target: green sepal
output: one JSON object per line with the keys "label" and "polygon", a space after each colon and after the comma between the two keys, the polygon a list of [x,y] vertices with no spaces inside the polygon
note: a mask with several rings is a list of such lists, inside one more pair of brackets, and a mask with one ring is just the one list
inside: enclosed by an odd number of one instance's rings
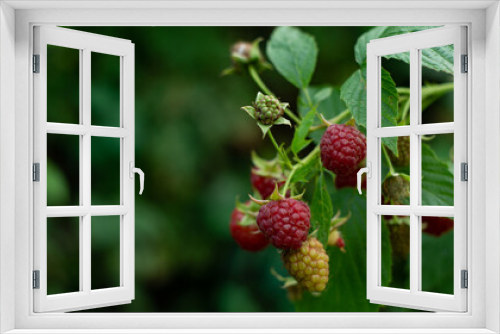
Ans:
{"label": "green sepal", "polygon": [[252,217],[251,215],[245,214],[241,220],[238,224],[238,225],[243,226],[249,226],[256,225],[256,217]]}
{"label": "green sepal", "polygon": [[265,138],[266,135],[269,130],[271,129],[272,125],[271,123],[271,125],[267,125],[263,124],[258,121],[257,124],[261,130],[263,134],[263,137],[261,138]]}
{"label": "green sepal", "polygon": [[356,119],[352,118],[346,122],[345,125],[355,127],[355,120]]}
{"label": "green sepal", "polygon": [[259,91],[256,96],[255,103],[256,103],[264,97],[265,95],[263,94]]}
{"label": "green sepal", "polygon": [[245,111],[252,119],[256,120],[255,115],[255,109],[251,106],[244,106],[246,107],[241,107],[241,109]]}
{"label": "green sepal", "polygon": [[250,61],[259,61],[261,58],[261,54],[259,46],[260,42],[264,40],[262,37],[259,37],[252,42],[252,47],[250,51]]}
{"label": "green sepal", "polygon": [[286,289],[287,288],[298,284],[298,283],[295,278],[294,278],[290,276],[285,277],[277,273],[277,272],[272,266],[270,270],[272,272],[271,273],[278,281],[283,282],[283,284],[282,288]]}
{"label": "green sepal", "polygon": [[346,223],[351,217],[351,212],[349,211],[348,215],[344,217],[341,217],[341,211],[338,211],[335,215],[331,220],[330,225],[330,232],[337,229]]}
{"label": "green sepal", "polygon": [[274,125],[287,125],[291,127],[292,126],[290,121],[287,119],[283,117],[281,117],[277,119],[273,124]]}
{"label": "green sepal", "polygon": [[305,188],[302,193],[294,196],[289,197],[291,198],[291,199],[302,200],[303,197],[306,191]]}
{"label": "green sepal", "polygon": [[270,202],[270,200],[264,200],[258,199],[249,194],[248,197],[249,195],[250,200],[260,206],[262,206]]}
{"label": "green sepal", "polygon": [[266,177],[271,177],[275,179],[279,182],[284,180],[284,177],[280,163],[279,152],[275,158],[270,160],[266,160],[258,156],[256,152],[252,150],[251,154],[251,158],[253,165],[257,168],[253,170],[254,175],[255,174]]}
{"label": "green sepal", "polygon": [[246,58],[238,54],[234,54],[232,55],[231,56],[232,60],[237,63],[241,63],[244,64],[248,62]]}
{"label": "green sepal", "polygon": [[279,193],[279,188],[277,183],[276,182],[275,188],[273,192],[270,196],[270,200],[275,201],[281,200],[285,198],[284,196]]}

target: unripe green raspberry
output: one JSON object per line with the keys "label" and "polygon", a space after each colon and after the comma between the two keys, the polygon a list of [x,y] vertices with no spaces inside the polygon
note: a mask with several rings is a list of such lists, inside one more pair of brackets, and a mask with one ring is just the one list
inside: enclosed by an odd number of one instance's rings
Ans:
{"label": "unripe green raspberry", "polygon": [[406,179],[399,175],[397,176],[393,176],[386,179],[383,184],[382,187],[384,197],[389,200],[391,204],[398,205],[403,205],[408,204],[409,197],[410,193],[410,187],[409,183]]}
{"label": "unripe green raspberry", "polygon": [[284,114],[284,109],[281,105],[278,99],[270,95],[264,95],[254,103],[255,113],[255,118],[263,124],[268,125],[272,124],[279,118]]}
{"label": "unripe green raspberry", "polygon": [[284,264],[289,273],[294,277],[301,286],[311,292],[320,292],[325,289],[329,278],[329,258],[322,244],[315,238],[310,238],[302,244],[301,248],[286,250],[283,254],[283,258]]}

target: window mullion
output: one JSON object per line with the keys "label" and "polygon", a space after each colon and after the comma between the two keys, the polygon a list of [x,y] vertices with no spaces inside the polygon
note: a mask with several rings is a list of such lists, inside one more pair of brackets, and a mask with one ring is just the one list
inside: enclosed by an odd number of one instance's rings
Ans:
{"label": "window mullion", "polygon": [[[80,278],[83,283],[83,291],[90,293],[91,287],[91,216],[89,211],[82,218],[82,233],[81,238],[82,242],[81,249],[81,267]],[[81,115],[82,119],[82,125],[89,128],[91,124],[91,51],[87,48],[83,50],[83,59],[81,73],[82,81],[81,79],[82,88],[81,86],[82,111]],[[82,190],[82,203],[84,207],[90,208],[91,204],[91,134],[88,132],[82,136],[82,157],[80,161]]]}
{"label": "window mullion", "polygon": [[[410,136],[410,206],[412,209],[416,206],[420,205],[421,201],[420,194],[421,167],[420,160],[420,137],[413,130],[418,126],[420,119],[420,75],[420,58],[418,49],[412,48],[410,51],[410,125],[412,129]],[[420,235],[419,226],[420,228],[420,219],[411,209],[410,218],[410,290],[413,294],[420,290],[420,280],[421,276],[420,269],[421,256]]]}

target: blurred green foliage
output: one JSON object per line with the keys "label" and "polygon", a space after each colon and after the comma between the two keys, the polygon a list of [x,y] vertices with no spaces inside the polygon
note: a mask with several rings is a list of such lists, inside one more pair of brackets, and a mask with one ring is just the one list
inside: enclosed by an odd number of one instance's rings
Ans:
{"label": "blurred green foliage", "polygon": [[[260,254],[249,254],[239,249],[228,233],[229,216],[234,206],[235,194],[244,199],[251,190],[249,179],[250,151],[254,149],[264,156],[270,157],[273,153],[269,143],[261,140],[259,131],[238,108],[254,100],[256,88],[248,77],[221,77],[220,72],[230,64],[229,47],[238,40],[252,40],[260,36],[268,38],[274,27],[74,27],[74,29],[131,40],[135,44],[136,164],[146,172],[145,194],[136,197],[136,297],[132,304],[100,309],[96,311],[183,312],[253,311],[270,312],[293,311],[295,307],[286,299],[286,293],[270,273],[269,267],[282,267],[278,254],[270,248]],[[78,123],[78,51],[50,46],[48,52],[48,122]],[[355,67],[353,47],[357,37],[368,28],[346,27],[311,27],[303,29],[315,36],[321,51],[316,65],[324,70],[315,73],[312,82],[340,84]],[[71,136],[57,135],[62,138],[49,142],[49,205],[79,205],[78,139]],[[117,126],[116,98],[119,91],[116,60],[113,56],[92,54],[92,124]],[[113,139],[97,139],[92,140],[92,204],[116,204],[118,166],[114,162],[119,152]],[[112,241],[115,233],[110,232],[100,236],[93,232],[92,237],[101,241],[93,242],[93,264],[92,287],[105,287],[116,276],[118,263],[102,254],[109,247],[118,247]],[[59,254],[51,268],[59,268],[59,276],[49,270],[49,285],[59,292],[74,288],[65,281],[71,281],[78,286],[73,257],[65,257],[68,245],[55,235],[48,234],[51,254]],[[278,91],[283,100],[292,101],[292,109],[296,110],[297,91],[274,71],[268,71],[262,75],[272,90]],[[283,128],[276,136],[280,140],[291,138],[291,130]],[[102,222],[93,217],[92,230]],[[102,242],[102,238],[108,236],[110,243]]]}
{"label": "blurred green foliage", "polygon": [[[253,40],[260,36],[268,39],[274,27],[71,27],[78,30],[132,40],[135,45],[135,103],[136,163],[146,174],[145,190],[143,196],[136,196],[135,273],[135,299],[131,304],[94,310],[108,312],[286,312],[296,310],[279,283],[270,273],[271,266],[282,272],[283,266],[277,252],[270,247],[261,253],[253,254],[240,250],[229,234],[229,216],[234,207],[235,195],[245,199],[250,191],[250,151],[255,150],[268,159],[274,155],[270,142],[261,140],[260,131],[239,108],[253,101],[257,88],[248,77],[220,77],[221,71],[230,65],[229,47],[239,40]],[[311,85],[329,84],[338,87],[358,68],[354,56],[354,46],[358,37],[370,27],[301,27],[315,37],[319,50],[315,73]],[[48,63],[48,121],[78,123],[78,64],[78,52],[49,46]],[[78,138],[73,136],[48,135],[66,138],[48,141],[48,205],[79,205]],[[56,293],[78,289],[78,268],[75,264],[75,240],[75,230],[64,222],[50,227],[48,236],[49,290]],[[118,217],[92,217],[92,288],[116,286],[119,281],[117,226]],[[117,109],[119,90],[116,57],[96,54],[92,56],[92,125],[118,126]],[[116,140],[97,138],[92,140],[92,204],[118,204],[117,182],[119,150]],[[291,102],[291,110],[297,110],[298,91],[275,71],[267,71],[261,75],[271,90],[276,91],[282,100]],[[290,142],[293,132],[287,127],[277,127],[274,134],[278,141]],[[346,208],[350,202],[361,205],[350,189],[344,203],[334,203],[335,209]],[[392,60],[395,69],[387,68],[398,83],[398,61]],[[443,156],[450,146],[444,144],[438,154]],[[354,263],[358,268],[366,268],[366,263]],[[353,249],[348,258],[355,258],[357,253]],[[333,270],[340,271],[341,267],[332,265]],[[363,234],[354,228],[352,234]]]}

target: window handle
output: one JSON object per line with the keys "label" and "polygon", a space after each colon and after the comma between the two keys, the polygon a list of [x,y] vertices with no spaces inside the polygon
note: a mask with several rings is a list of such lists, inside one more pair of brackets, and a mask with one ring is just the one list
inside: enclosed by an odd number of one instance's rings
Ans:
{"label": "window handle", "polygon": [[359,194],[362,194],[361,185],[362,187],[362,177],[363,173],[367,173],[367,178],[371,178],[371,162],[367,162],[367,167],[363,168],[360,169],[357,173],[357,187]]}
{"label": "window handle", "polygon": [[129,165],[130,167],[130,178],[133,179],[134,177],[134,173],[135,173],[139,174],[140,180],[140,189],[139,194],[142,195],[144,188],[144,180],[145,176],[143,171],[139,168],[134,167],[133,161],[132,163],[131,161]]}

